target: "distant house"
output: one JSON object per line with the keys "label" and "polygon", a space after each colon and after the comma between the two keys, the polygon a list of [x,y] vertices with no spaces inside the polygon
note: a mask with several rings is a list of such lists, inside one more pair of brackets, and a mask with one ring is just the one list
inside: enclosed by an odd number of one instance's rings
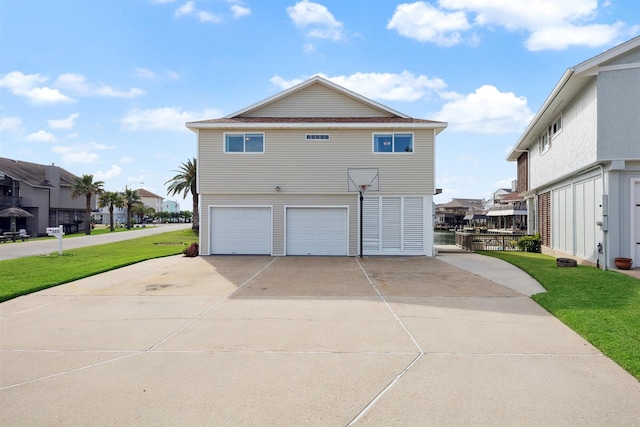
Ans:
{"label": "distant house", "polygon": [[[66,233],[75,232],[84,227],[85,206],[86,202],[85,196],[71,200],[72,184],[76,176],[59,166],[38,164],[0,157],[0,210],[13,206],[20,207],[33,215],[33,217],[17,219],[17,228],[25,228],[29,234],[46,234],[46,228],[63,225]],[[8,230],[10,226],[9,218],[0,218],[0,229]],[[95,208],[95,197],[91,202]]]}
{"label": "distant house", "polygon": [[[153,208],[156,213],[163,212],[163,198],[149,191],[142,188],[136,190],[140,197],[142,204],[146,207]],[[102,224],[109,224],[109,207],[104,207],[93,210],[92,216],[97,223]],[[127,208],[126,205],[122,208],[114,207],[114,224],[126,224],[127,220]],[[134,214],[133,218],[136,218]]]}
{"label": "distant house", "polygon": [[514,232],[517,231],[526,231],[527,225],[527,216],[528,214],[526,201],[523,196],[514,191],[495,197],[486,214],[489,230],[497,230]]}
{"label": "distant house", "polygon": [[634,258],[634,265],[640,264],[640,37],[636,37],[567,70],[508,155],[508,160],[518,163],[518,192],[526,198],[529,217],[529,232],[539,232],[542,239],[543,251],[552,254],[567,255],[606,267],[614,264],[614,257]]}
{"label": "distant house", "polygon": [[458,198],[454,198],[449,202],[435,206],[435,214],[436,224],[446,228],[461,228],[470,225],[469,220],[473,223],[484,221],[486,219],[485,212],[485,201],[482,199]]}
{"label": "distant house", "polygon": [[176,201],[170,200],[164,200],[162,203],[162,207],[161,211],[164,212],[175,213],[179,213],[180,211],[180,205]]}
{"label": "distant house", "polygon": [[[223,118],[187,123],[187,127],[198,134],[198,192],[200,196],[200,254],[335,255],[358,255],[361,241],[364,255],[395,254],[433,256],[433,196],[435,191],[434,152],[436,135],[446,128],[446,123],[412,118],[316,76],[283,92]],[[366,191],[360,208],[360,190],[366,187]]]}
{"label": "distant house", "polygon": [[156,213],[163,212],[163,204],[164,198],[142,188],[136,190],[140,196],[142,202],[145,207],[149,207],[153,208]]}

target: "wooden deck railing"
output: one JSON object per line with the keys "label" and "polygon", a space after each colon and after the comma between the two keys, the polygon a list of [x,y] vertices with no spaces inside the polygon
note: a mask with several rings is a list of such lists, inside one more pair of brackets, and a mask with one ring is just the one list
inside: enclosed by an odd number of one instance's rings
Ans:
{"label": "wooden deck railing", "polygon": [[493,250],[518,251],[518,243],[520,239],[526,236],[526,234],[484,234],[461,232],[456,232],[456,245],[463,249],[471,252],[481,250]]}

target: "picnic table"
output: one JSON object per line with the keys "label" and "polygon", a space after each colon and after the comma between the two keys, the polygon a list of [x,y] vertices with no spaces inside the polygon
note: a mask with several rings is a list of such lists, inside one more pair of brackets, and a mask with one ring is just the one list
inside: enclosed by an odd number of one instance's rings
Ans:
{"label": "picnic table", "polygon": [[7,240],[12,240],[10,241],[14,242],[18,239],[20,239],[23,241],[27,240],[29,236],[27,234],[23,234],[20,232],[4,232],[1,240],[3,242]]}

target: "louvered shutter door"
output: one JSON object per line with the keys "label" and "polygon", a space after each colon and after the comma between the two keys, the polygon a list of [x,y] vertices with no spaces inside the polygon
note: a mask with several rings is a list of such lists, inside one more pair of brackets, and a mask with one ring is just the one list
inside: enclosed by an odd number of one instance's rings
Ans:
{"label": "louvered shutter door", "polygon": [[401,249],[401,197],[384,197],[382,200],[382,251],[400,251]]}
{"label": "louvered shutter door", "polygon": [[423,252],[423,247],[424,224],[423,221],[423,198],[419,197],[404,197],[404,244],[403,251],[416,252]]}
{"label": "louvered shutter door", "polygon": [[363,254],[379,253],[380,249],[380,214],[379,216],[380,198],[365,198],[363,201]]}

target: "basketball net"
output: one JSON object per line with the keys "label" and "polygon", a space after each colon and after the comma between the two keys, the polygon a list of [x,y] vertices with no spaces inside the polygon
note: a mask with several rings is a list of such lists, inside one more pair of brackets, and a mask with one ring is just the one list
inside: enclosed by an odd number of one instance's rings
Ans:
{"label": "basketball net", "polygon": [[363,195],[364,195],[366,191],[370,186],[370,184],[363,184],[359,185],[360,194]]}

